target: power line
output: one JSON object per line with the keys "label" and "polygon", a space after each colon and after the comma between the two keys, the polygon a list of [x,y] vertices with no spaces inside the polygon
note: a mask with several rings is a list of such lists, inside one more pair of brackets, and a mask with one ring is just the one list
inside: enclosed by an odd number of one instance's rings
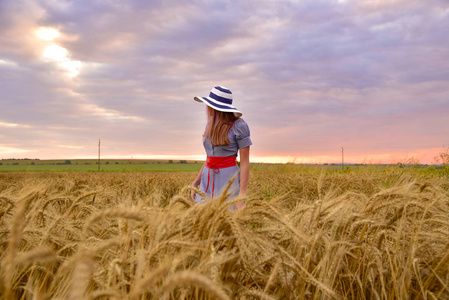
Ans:
{"label": "power line", "polygon": [[101,145],[100,140],[99,138],[98,149],[98,171],[100,171],[100,143]]}

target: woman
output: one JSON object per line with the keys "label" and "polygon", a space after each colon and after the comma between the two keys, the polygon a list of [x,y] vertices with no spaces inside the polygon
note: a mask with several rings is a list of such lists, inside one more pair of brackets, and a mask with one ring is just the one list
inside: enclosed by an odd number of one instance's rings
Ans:
{"label": "woman", "polygon": [[[252,145],[249,128],[245,121],[239,117],[243,114],[232,105],[233,96],[230,90],[221,86],[217,86],[212,89],[208,97],[194,97],[194,100],[207,104],[207,123],[205,131],[203,135],[203,144],[207,154],[207,158],[196,178],[193,182],[193,186],[200,186],[200,191],[204,192],[208,198],[213,198],[221,193],[222,189],[227,186],[230,179],[236,174],[237,175],[230,189],[231,193],[230,198],[245,195],[247,190],[249,175],[249,167],[250,145]],[[199,203],[202,201],[201,196],[192,190],[191,195],[192,199]],[[239,210],[244,207],[244,202],[238,202],[234,209]],[[240,171],[236,161],[238,151],[240,156]]]}

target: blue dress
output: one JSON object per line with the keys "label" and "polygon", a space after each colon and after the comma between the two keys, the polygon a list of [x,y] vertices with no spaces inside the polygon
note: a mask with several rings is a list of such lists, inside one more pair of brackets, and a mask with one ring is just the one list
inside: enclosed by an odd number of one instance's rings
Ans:
{"label": "blue dress", "polygon": [[[218,172],[208,168],[205,165],[201,176],[200,190],[206,194],[206,198],[211,198],[212,190],[212,186],[214,186],[214,198],[220,195],[224,187],[226,187],[230,179],[236,174],[237,175],[230,189],[231,194],[229,198],[233,198],[238,196],[240,188],[240,175],[238,166],[218,169]],[[233,126],[230,130],[228,136],[230,143],[229,145],[219,146],[212,146],[208,137],[203,139],[203,143],[207,156],[222,157],[237,156],[239,149],[243,149],[253,144],[250,138],[250,131],[246,122],[242,119],[237,119]],[[198,193],[195,198],[196,203],[200,203],[204,200]],[[209,186],[207,186],[208,182],[208,176],[209,178]]]}

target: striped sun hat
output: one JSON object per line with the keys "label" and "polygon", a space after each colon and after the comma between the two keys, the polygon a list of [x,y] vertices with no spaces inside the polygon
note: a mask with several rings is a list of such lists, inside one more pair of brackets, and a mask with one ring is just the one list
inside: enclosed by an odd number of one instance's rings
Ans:
{"label": "striped sun hat", "polygon": [[215,86],[211,91],[208,97],[194,97],[194,101],[203,102],[207,105],[216,110],[226,112],[233,112],[236,117],[239,117],[243,114],[232,105],[233,97],[231,91],[225,87],[221,86]]}

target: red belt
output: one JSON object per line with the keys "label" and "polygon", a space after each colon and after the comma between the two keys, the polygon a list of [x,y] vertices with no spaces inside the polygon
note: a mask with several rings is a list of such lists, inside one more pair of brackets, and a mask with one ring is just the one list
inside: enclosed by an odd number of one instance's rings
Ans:
{"label": "red belt", "polygon": [[232,167],[237,165],[236,158],[235,156],[223,157],[215,157],[207,156],[206,163],[206,167],[209,168],[208,173],[208,180],[206,190],[205,192],[207,192],[209,187],[210,177],[210,170],[214,171],[213,172],[212,185],[212,192],[211,194],[213,199],[214,193],[214,176],[219,173],[219,169],[225,168]]}

